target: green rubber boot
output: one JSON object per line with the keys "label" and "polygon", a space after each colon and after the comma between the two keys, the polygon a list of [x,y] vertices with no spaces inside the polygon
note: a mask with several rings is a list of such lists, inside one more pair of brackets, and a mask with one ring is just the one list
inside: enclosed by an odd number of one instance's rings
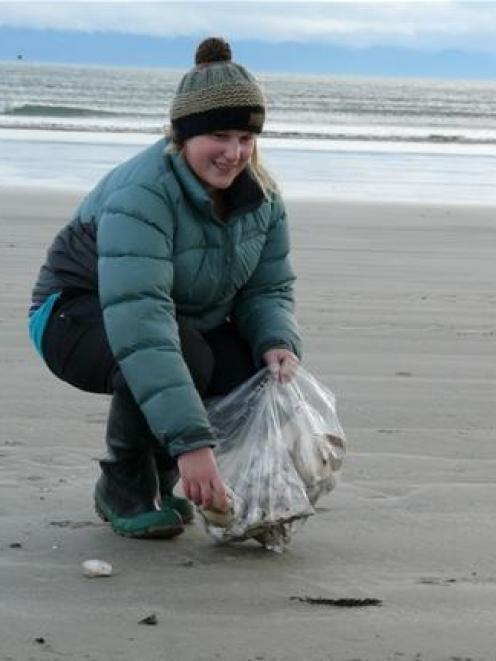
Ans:
{"label": "green rubber boot", "polygon": [[194,520],[195,514],[194,508],[190,501],[185,498],[173,495],[173,490],[179,478],[179,472],[177,466],[177,461],[171,457],[165,450],[157,449],[155,452],[155,457],[159,486],[159,491],[161,506],[164,510],[171,508],[177,511],[185,524],[190,523]]}
{"label": "green rubber boot", "polygon": [[158,479],[149,440],[148,426],[129,389],[114,391],[109,414],[107,428],[107,454],[100,462],[102,473],[95,486],[95,508],[97,513],[104,521],[108,521],[115,532],[126,537],[141,538],[170,538],[184,532],[183,519],[175,508],[168,506],[157,507]]}

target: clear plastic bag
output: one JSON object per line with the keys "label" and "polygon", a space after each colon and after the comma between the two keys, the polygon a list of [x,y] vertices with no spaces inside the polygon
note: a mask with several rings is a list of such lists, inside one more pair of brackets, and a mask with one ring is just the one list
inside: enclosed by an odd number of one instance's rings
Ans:
{"label": "clear plastic bag", "polygon": [[280,384],[267,368],[262,370],[227,396],[209,400],[206,405],[209,418],[218,439],[216,454],[220,471],[232,494],[230,511],[226,513],[200,510],[208,533],[219,542],[241,541],[252,537],[270,550],[282,550],[289,541],[294,523],[305,519],[315,513],[314,506],[320,496],[334,489],[345,452],[345,437],[336,413],[334,395],[300,366],[290,383]]}

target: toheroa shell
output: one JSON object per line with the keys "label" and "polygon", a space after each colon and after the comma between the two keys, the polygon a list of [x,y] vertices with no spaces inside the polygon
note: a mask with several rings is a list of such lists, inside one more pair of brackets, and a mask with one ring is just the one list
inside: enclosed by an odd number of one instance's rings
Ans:
{"label": "toheroa shell", "polygon": [[91,578],[96,577],[107,577],[112,575],[113,568],[111,564],[102,560],[96,559],[88,559],[82,563],[83,572],[86,576]]}
{"label": "toheroa shell", "polygon": [[213,508],[207,509],[201,507],[198,509],[208,524],[221,528],[226,528],[231,524],[235,517],[234,500],[234,493],[228,488],[228,509],[224,512]]}

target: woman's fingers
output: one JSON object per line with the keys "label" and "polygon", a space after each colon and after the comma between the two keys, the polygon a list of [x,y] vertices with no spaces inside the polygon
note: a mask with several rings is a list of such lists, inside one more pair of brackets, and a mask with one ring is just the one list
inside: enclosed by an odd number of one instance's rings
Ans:
{"label": "woman's fingers", "polygon": [[228,497],[227,490],[222,480],[215,480],[212,485],[212,495],[213,499],[212,504],[214,509],[223,512],[227,511],[229,505],[229,501]]}
{"label": "woman's fingers", "polygon": [[272,376],[283,384],[291,380],[294,375],[299,364],[299,359],[293,352],[287,349],[280,349],[277,348],[268,350],[264,353],[263,358]]}
{"label": "woman's fingers", "polygon": [[286,383],[290,381],[294,376],[297,370],[299,363],[297,357],[292,354],[284,358],[280,365],[279,374],[279,379],[282,383]]}
{"label": "woman's fingers", "polygon": [[275,360],[268,363],[268,368],[270,372],[274,378],[279,378],[280,369],[280,365],[279,361]]}
{"label": "woman's fingers", "polygon": [[221,477],[213,451],[210,447],[204,447],[181,455],[178,460],[178,465],[182,480],[184,495],[198,506],[208,509],[216,509],[222,512],[227,511],[229,504],[227,489]]}
{"label": "woman's fingers", "polygon": [[213,494],[213,490],[210,483],[200,483],[201,501],[201,506],[205,509],[211,509],[213,504],[214,499]]}
{"label": "woman's fingers", "polygon": [[222,481],[212,449],[209,447],[204,447],[184,454],[179,457],[178,462],[179,469],[183,482],[184,495],[199,506],[210,507],[215,500],[214,492],[218,490],[221,495],[217,496],[217,500],[222,504],[225,497],[225,488]]}
{"label": "woman's fingers", "polygon": [[196,482],[190,481],[188,484],[188,489],[187,493],[185,492],[186,497],[193,502],[198,506],[202,504],[202,497],[200,485]]}
{"label": "woman's fingers", "polygon": [[207,509],[214,509],[223,512],[228,509],[229,503],[226,489],[222,481],[206,482],[183,481],[183,488],[184,496],[193,502],[198,506]]}

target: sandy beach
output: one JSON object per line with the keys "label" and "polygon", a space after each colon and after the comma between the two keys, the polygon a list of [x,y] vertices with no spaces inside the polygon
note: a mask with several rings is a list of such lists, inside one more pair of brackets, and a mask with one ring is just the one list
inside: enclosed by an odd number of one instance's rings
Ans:
{"label": "sandy beach", "polygon": [[[108,399],[79,392],[53,378],[29,344],[25,324],[31,286],[52,235],[68,219],[79,193],[0,188],[0,327],[1,333],[0,534],[0,661],[442,661],[495,659],[496,568],[494,558],[496,543],[496,308],[494,250],[496,243],[495,209],[479,207],[319,202],[300,199],[289,203],[295,265],[298,275],[298,314],[305,338],[305,366],[336,393],[340,418],[349,439],[349,451],[338,490],[319,502],[319,508],[282,556],[266,552],[254,543],[222,548],[214,545],[198,522],[173,541],[138,541],[118,537],[93,514],[92,490],[101,456]],[[380,599],[383,605],[355,608],[312,605],[290,597]],[[115,566],[112,578],[90,580],[82,575],[81,562],[89,558],[105,559]],[[157,615],[156,627],[138,623],[151,613]]]}

